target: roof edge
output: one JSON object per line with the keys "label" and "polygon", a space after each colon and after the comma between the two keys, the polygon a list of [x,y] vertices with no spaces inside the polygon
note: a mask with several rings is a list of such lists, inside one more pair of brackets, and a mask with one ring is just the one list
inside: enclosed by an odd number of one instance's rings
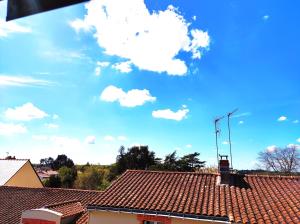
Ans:
{"label": "roof edge", "polygon": [[135,209],[125,208],[111,207],[107,207],[91,205],[87,205],[87,210],[90,211],[96,210],[101,211],[121,212],[128,213],[140,214],[145,215],[145,214],[150,215],[171,217],[178,218],[193,219],[195,220],[210,221],[218,222],[225,223],[223,222],[230,223],[229,217],[225,216],[212,216],[202,215],[188,214],[172,212],[159,211],[151,210]]}

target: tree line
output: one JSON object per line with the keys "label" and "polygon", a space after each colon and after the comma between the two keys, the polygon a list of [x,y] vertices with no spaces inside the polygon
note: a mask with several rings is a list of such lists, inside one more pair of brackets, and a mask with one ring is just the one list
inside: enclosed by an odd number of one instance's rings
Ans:
{"label": "tree line", "polygon": [[58,171],[58,175],[53,175],[48,179],[44,181],[44,186],[49,187],[77,188],[82,189],[96,189],[101,190],[106,188],[110,183],[112,181],[128,169],[143,170],[161,170],[168,171],[191,172],[197,171],[197,170],[205,166],[205,161],[201,161],[199,158],[200,154],[197,152],[178,157],[176,151],[169,154],[163,159],[156,157],[155,152],[154,151],[150,151],[148,146],[134,146],[127,149],[122,145],[120,148],[114,164],[107,166],[95,165],[91,165],[88,163],[85,165],[75,165],[73,161],[65,155],[58,155],[56,159],[50,157],[41,159],[39,166],[51,168],[53,170]]}

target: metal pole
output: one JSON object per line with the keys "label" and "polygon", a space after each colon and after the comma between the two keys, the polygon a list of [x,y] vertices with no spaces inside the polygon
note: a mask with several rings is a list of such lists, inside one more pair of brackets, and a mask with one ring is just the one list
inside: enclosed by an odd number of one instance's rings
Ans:
{"label": "metal pole", "polygon": [[217,154],[217,160],[218,172],[219,170],[219,165],[218,150],[218,135],[217,124],[218,120],[217,119],[213,122],[215,122],[215,139]]}
{"label": "metal pole", "polygon": [[228,117],[228,123],[227,121],[228,126],[229,138],[230,154],[231,168],[232,169],[233,168],[232,157],[232,151],[231,138],[230,123],[230,114],[231,116],[230,112],[227,117]]}
{"label": "metal pole", "polygon": [[230,117],[239,109],[237,109],[233,110],[234,111],[228,113],[227,116],[228,133],[229,141],[230,153],[230,157],[231,169],[233,169],[232,156],[232,149],[231,136],[230,121]]}

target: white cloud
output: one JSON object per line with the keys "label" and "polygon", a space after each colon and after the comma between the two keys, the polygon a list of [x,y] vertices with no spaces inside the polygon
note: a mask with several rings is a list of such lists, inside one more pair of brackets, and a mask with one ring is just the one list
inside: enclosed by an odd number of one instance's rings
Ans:
{"label": "white cloud", "polygon": [[288,143],[287,147],[290,148],[300,149],[300,145],[296,144],[291,144],[293,143],[289,144]]}
{"label": "white cloud", "polygon": [[20,124],[4,123],[0,123],[0,135],[5,136],[9,136],[17,134],[22,134],[27,133],[27,129],[24,125]]}
{"label": "white cloud", "polygon": [[59,119],[59,115],[55,114],[54,113],[52,117],[54,119],[52,120],[56,120]]}
{"label": "white cloud", "polygon": [[94,136],[88,136],[85,138],[85,142],[88,144],[95,144],[96,142],[96,137]]}
{"label": "white cloud", "polygon": [[198,29],[189,30],[189,25],[185,19],[175,7],[169,6],[165,11],[149,11],[146,6],[143,0],[93,0],[86,4],[87,13],[83,20],[77,19],[71,22],[70,26],[74,28],[77,33],[81,30],[95,32],[94,36],[97,40],[100,47],[109,55],[117,56],[124,59],[128,59],[134,65],[141,69],[157,72],[166,72],[170,75],[185,75],[187,71],[187,66],[183,60],[176,58],[180,51],[192,52],[193,58],[200,58],[203,50],[207,50],[209,45],[209,39],[208,33]]}
{"label": "white cloud", "polygon": [[32,135],[32,139],[34,140],[41,141],[45,141],[49,139],[50,138],[46,135]]}
{"label": "white cloud", "polygon": [[271,153],[275,151],[277,148],[277,146],[276,145],[272,145],[267,147],[267,151]]}
{"label": "white cloud", "polygon": [[244,121],[242,120],[240,121],[239,122],[240,125],[244,124]]}
{"label": "white cloud", "polygon": [[179,110],[175,112],[169,109],[157,110],[152,112],[152,116],[155,118],[168,119],[173,120],[180,121],[185,118],[186,118],[189,111],[189,109],[185,108],[181,109],[179,109]]}
{"label": "white cloud", "polygon": [[197,20],[197,17],[195,15],[191,18],[195,21]]}
{"label": "white cloud", "polygon": [[41,119],[48,116],[49,115],[45,112],[36,107],[31,103],[30,102],[21,106],[13,108],[8,108],[4,113],[6,118],[12,120],[25,121],[29,121],[35,119]]}
{"label": "white cloud", "polygon": [[294,124],[298,124],[299,122],[299,120],[294,120],[293,122]]}
{"label": "white cloud", "polygon": [[127,107],[131,107],[140,106],[146,103],[147,102],[154,102],[156,99],[156,97],[151,96],[150,92],[146,89],[141,90],[137,89],[133,89],[128,91],[129,92],[125,92],[120,88],[110,85],[104,89],[100,96],[101,101],[112,102],[119,102],[121,106]]}
{"label": "white cloud", "polygon": [[297,141],[298,142],[300,143],[300,138],[298,138]]}
{"label": "white cloud", "polygon": [[286,121],[287,119],[287,117],[285,116],[280,116],[278,119],[279,122]]}
{"label": "white cloud", "polygon": [[6,22],[5,20],[1,19],[0,20],[0,38],[2,37],[6,37],[10,34],[17,33],[28,33],[32,32],[31,28],[24,26],[16,22],[12,21]]}
{"label": "white cloud", "polygon": [[193,38],[191,42],[191,44],[190,48],[192,52],[193,56],[191,56],[195,59],[197,58],[200,59],[201,57],[201,53],[200,49],[207,48],[208,48],[210,42],[210,38],[207,32],[205,32],[201,30],[195,29],[197,30],[191,30],[191,34]]}
{"label": "white cloud", "polygon": [[265,15],[261,18],[263,18],[264,21],[265,19],[265,21],[269,19],[271,17],[269,15]]}
{"label": "white cloud", "polygon": [[125,136],[119,136],[116,138],[120,141],[127,141],[127,137]]}
{"label": "white cloud", "polygon": [[74,148],[78,148],[81,144],[80,140],[79,140],[75,138],[66,137],[62,136],[52,136],[51,135],[50,140],[54,145],[59,147],[62,148],[67,148],[71,149]]}
{"label": "white cloud", "polygon": [[132,71],[131,64],[133,64],[129,61],[127,61],[125,62],[117,63],[112,66],[113,69],[114,67],[114,69],[119,71],[123,73],[128,73]]}
{"label": "white cloud", "polygon": [[95,64],[97,64],[97,67],[95,69],[95,74],[96,76],[100,76],[101,72],[101,69],[106,67],[109,66],[110,63],[108,62],[103,62],[99,61]]}
{"label": "white cloud", "polygon": [[115,138],[113,136],[107,135],[105,137],[104,135],[104,140],[107,141],[115,141]]}
{"label": "white cloud", "polygon": [[51,129],[55,129],[59,128],[59,125],[52,123],[49,123],[45,124],[46,127]]}
{"label": "white cloud", "polygon": [[224,145],[228,145],[230,143],[227,141],[223,141],[222,144]]}
{"label": "white cloud", "polygon": [[54,84],[53,82],[45,81],[47,80],[36,79],[31,77],[21,76],[16,76],[0,75],[0,86],[50,86]]}
{"label": "white cloud", "polygon": [[187,144],[186,147],[187,148],[192,148],[192,145],[191,144]]}

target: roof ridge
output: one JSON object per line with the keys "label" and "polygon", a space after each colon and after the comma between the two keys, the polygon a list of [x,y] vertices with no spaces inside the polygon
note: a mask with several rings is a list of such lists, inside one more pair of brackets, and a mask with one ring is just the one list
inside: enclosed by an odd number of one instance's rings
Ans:
{"label": "roof ridge", "polygon": [[28,187],[9,186],[0,186],[0,188],[8,188],[13,189],[13,188],[17,189],[26,190],[49,190],[53,191],[58,190],[68,191],[85,192],[90,192],[103,193],[103,191],[95,190],[76,189],[60,188],[56,188],[44,187],[40,188]]}
{"label": "roof ridge", "polygon": [[289,176],[281,175],[276,175],[260,174],[245,174],[246,177],[255,177],[270,178],[279,178],[294,179],[300,179],[300,176],[294,175]]}
{"label": "roof ridge", "polygon": [[0,160],[13,161],[27,161],[31,159],[12,159],[14,158],[10,159],[0,158]]}
{"label": "roof ridge", "polygon": [[202,175],[211,175],[216,176],[220,174],[216,173],[208,173],[194,172],[176,171],[172,171],[156,170],[141,170],[127,169],[125,172],[125,173],[130,172],[135,172],[152,173],[164,173],[181,174],[185,174]]}
{"label": "roof ridge", "polygon": [[55,203],[46,205],[43,207],[48,208],[55,207],[61,205],[65,205],[75,203],[80,203],[81,205],[81,202],[80,201],[75,199],[76,200],[71,200]]}

